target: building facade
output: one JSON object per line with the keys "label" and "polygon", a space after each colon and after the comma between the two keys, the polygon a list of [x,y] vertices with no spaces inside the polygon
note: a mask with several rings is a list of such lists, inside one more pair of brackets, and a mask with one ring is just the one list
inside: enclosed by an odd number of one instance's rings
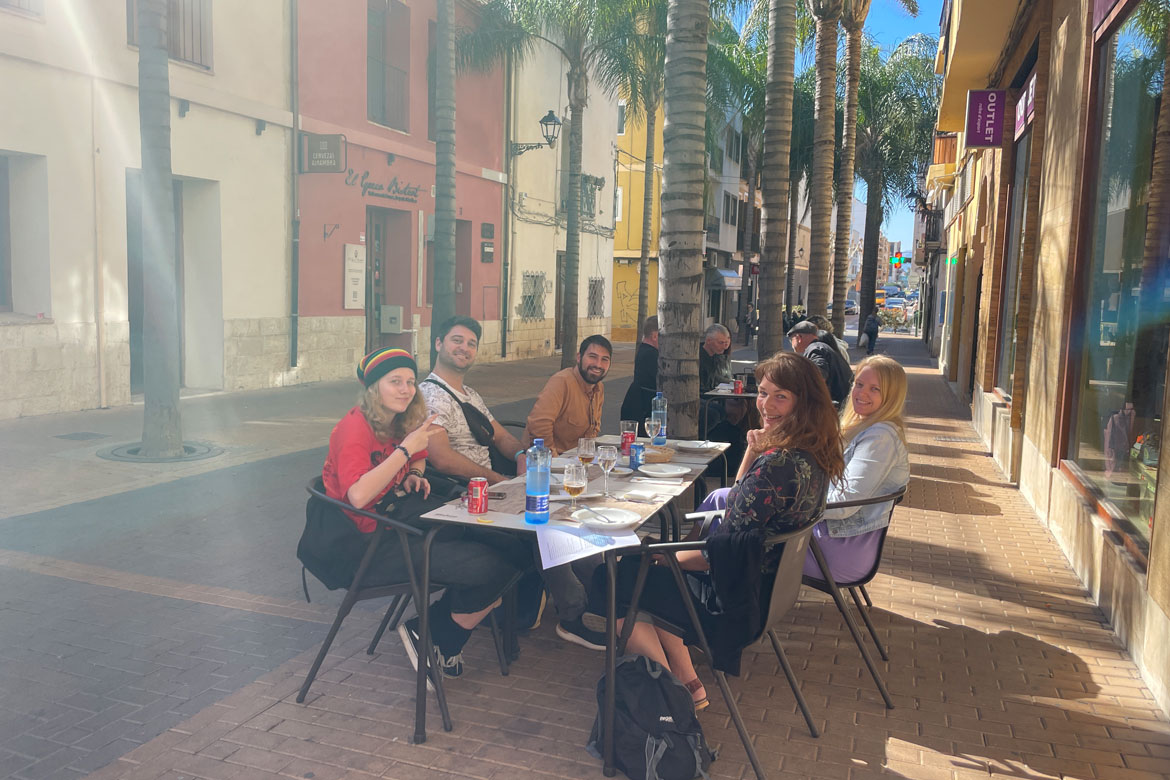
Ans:
{"label": "building facade", "polygon": [[1170,112],[1162,99],[1166,72],[1167,10],[1158,0],[1049,0],[1028,4],[958,1],[949,4],[943,18],[938,65],[945,81],[937,129],[957,139],[953,164],[937,142],[926,219],[941,219],[942,236],[924,268],[933,306],[928,335],[938,346],[941,367],[961,399],[971,403],[973,422],[1001,468],[1035,507],[1138,664],[1164,709],[1170,709],[1170,616],[1170,480],[1158,480],[1170,335],[1170,222],[1165,195],[1170,187],[1170,150],[1161,147],[1170,131]]}
{"label": "building facade", "polygon": [[658,245],[660,226],[659,206],[662,180],[663,137],[664,112],[659,108],[655,123],[654,159],[648,163],[646,157],[648,123],[645,117],[634,117],[627,113],[625,101],[619,101],[617,135],[615,226],[614,249],[613,339],[627,342],[640,340],[637,318],[641,246],[645,218],[646,168],[651,165],[653,186],[650,211],[650,242],[647,299],[648,316],[657,312],[658,290]]}
{"label": "building facade", "polygon": [[[5,0],[0,7],[0,223],[0,418],[126,404],[142,383],[142,304],[141,195],[134,1],[116,0],[66,4]],[[288,368],[288,341],[277,335],[289,312],[290,162],[291,148],[289,6],[282,2],[217,3],[213,15],[210,0],[177,0],[171,3],[171,128],[182,382],[188,388],[241,389],[284,382],[256,366],[270,360]]]}

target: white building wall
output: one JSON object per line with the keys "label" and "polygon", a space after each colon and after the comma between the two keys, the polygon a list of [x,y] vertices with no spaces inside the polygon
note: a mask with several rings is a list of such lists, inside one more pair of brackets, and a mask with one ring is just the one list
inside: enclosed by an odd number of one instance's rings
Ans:
{"label": "white building wall", "polygon": [[[127,180],[140,167],[137,98],[137,49],[128,44],[125,0],[93,0],[85,3],[46,3],[42,18],[0,11],[0,152],[10,161],[13,204],[14,306],[11,314],[0,314],[0,418],[122,404],[130,401],[130,348],[127,261]],[[183,189],[184,376],[187,386],[231,389],[248,386],[231,360],[236,334],[288,315],[289,173],[291,115],[288,110],[289,8],[282,0],[259,0],[247,3],[214,3],[211,69],[171,61],[172,168]],[[287,338],[264,343],[258,359],[287,360]],[[180,117],[180,99],[190,104]]]}

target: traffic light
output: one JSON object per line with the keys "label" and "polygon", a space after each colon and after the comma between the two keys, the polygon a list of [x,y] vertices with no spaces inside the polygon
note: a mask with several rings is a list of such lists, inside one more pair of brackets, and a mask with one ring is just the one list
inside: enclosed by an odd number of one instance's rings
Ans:
{"label": "traffic light", "polygon": [[896,269],[900,269],[903,261],[903,256],[901,251],[895,253],[895,255],[890,258],[890,264]]}

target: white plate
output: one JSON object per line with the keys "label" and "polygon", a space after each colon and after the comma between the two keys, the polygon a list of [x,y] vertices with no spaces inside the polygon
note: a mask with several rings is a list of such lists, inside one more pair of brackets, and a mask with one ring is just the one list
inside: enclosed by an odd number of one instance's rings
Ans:
{"label": "white plate", "polygon": [[638,467],[638,471],[644,474],[661,477],[678,477],[691,474],[691,469],[684,466],[672,464],[644,464]]}
{"label": "white plate", "polygon": [[689,452],[701,452],[705,453],[720,450],[719,443],[707,441],[696,441],[680,440],[673,443],[678,449]]}
{"label": "white plate", "polygon": [[610,474],[614,476],[623,476],[631,474],[633,472],[630,468],[622,466],[616,466],[611,470]]}
{"label": "white plate", "polygon": [[624,509],[607,507],[593,510],[579,509],[571,515],[572,519],[577,520],[587,527],[607,531],[620,530],[635,526],[641,522],[641,516],[634,512]]}
{"label": "white plate", "polygon": [[578,459],[574,457],[555,457],[551,459],[550,468],[554,470],[563,470],[570,464],[574,462],[578,462]]}

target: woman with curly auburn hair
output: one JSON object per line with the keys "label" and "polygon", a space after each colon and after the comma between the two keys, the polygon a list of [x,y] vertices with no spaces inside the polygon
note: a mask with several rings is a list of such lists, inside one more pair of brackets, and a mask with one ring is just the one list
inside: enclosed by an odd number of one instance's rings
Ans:
{"label": "woman with curly auburn hair", "polygon": [[[840,478],[844,465],[837,414],[822,376],[813,362],[793,353],[779,353],[756,368],[759,395],[756,402],[763,426],[748,433],[748,448],[733,487],[728,490],[725,517],[709,532],[706,549],[680,552],[677,556],[705,634],[712,642],[714,667],[738,675],[740,652],[763,628],[731,611],[713,612],[709,605],[761,597],[763,589],[770,586],[783,552],[783,545],[769,543],[768,538],[805,527],[819,519],[831,481]],[[642,654],[664,665],[686,685],[699,709],[708,705],[705,691],[695,672],[686,644],[697,640],[670,572],[665,567],[650,567],[639,609],[677,626],[689,627],[682,638],[651,623],[637,622],[628,641],[630,652]],[[637,556],[625,556],[618,566],[618,610],[628,609],[639,561]],[[599,607],[605,590],[603,571],[594,574],[592,595]]]}
{"label": "woman with curly auburn hair", "polygon": [[[360,400],[333,429],[322,474],[326,495],[365,510],[373,510],[391,491],[430,494],[430,485],[424,476],[428,443],[436,415],[427,417],[425,403],[416,388],[417,366],[411,353],[401,349],[378,349],[365,356],[358,364],[357,375],[365,388]],[[431,553],[431,577],[446,587],[443,597],[430,605],[430,630],[439,668],[446,677],[458,677],[463,671],[461,651],[473,628],[496,606],[502,595],[531,563],[529,544],[504,534],[480,529],[452,530],[435,539]],[[400,537],[390,533],[380,541],[364,587],[404,583],[408,581]],[[417,616],[398,625],[406,653],[416,669],[421,646]],[[354,571],[367,545],[363,542],[354,549],[332,551],[340,558],[352,561]],[[363,534],[375,531],[375,519],[346,513]],[[416,567],[421,566],[423,541],[411,536],[408,551]],[[320,511],[319,506],[333,507],[310,501],[309,511]]]}

